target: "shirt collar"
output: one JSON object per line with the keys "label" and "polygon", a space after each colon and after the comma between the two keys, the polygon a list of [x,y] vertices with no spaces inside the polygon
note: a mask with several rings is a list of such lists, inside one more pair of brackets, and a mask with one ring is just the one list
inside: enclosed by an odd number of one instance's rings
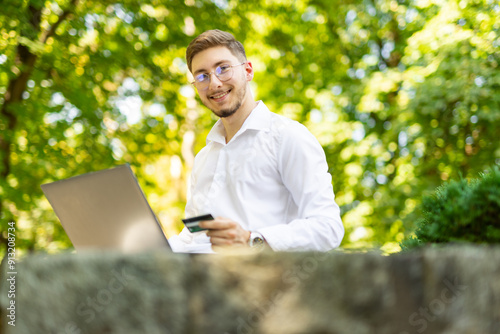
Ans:
{"label": "shirt collar", "polygon": [[[271,119],[270,114],[271,113],[267,107],[262,101],[258,101],[257,105],[252,111],[245,121],[235,137],[247,130],[263,130],[269,128]],[[219,119],[215,124],[207,136],[207,144],[212,141],[226,145],[225,134],[225,130],[222,121]]]}

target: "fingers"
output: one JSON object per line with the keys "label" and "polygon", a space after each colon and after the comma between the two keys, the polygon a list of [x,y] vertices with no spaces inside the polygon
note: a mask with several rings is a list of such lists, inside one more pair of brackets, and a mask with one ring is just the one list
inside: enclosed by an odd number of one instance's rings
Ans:
{"label": "fingers", "polygon": [[208,230],[206,233],[215,249],[224,248],[228,248],[228,246],[248,246],[247,242],[250,234],[250,232],[244,229],[237,223],[228,218],[218,217],[213,220],[199,222],[199,226]]}
{"label": "fingers", "polygon": [[222,218],[218,217],[216,219],[207,221],[202,221],[199,223],[199,227],[211,230],[217,230],[230,229],[235,228],[237,224],[234,222],[226,218]]}
{"label": "fingers", "polygon": [[232,246],[235,244],[234,239],[230,239],[217,237],[211,237],[210,240],[213,246]]}
{"label": "fingers", "polygon": [[213,229],[208,231],[207,232],[207,236],[212,237],[227,239],[234,239],[237,235],[236,231],[233,229],[229,229],[217,230]]}
{"label": "fingers", "polygon": [[204,221],[200,222],[200,227],[208,229],[207,234],[213,246],[220,247],[225,247],[234,245],[237,234],[235,229],[236,223],[230,220],[218,217],[214,220],[208,221]]}

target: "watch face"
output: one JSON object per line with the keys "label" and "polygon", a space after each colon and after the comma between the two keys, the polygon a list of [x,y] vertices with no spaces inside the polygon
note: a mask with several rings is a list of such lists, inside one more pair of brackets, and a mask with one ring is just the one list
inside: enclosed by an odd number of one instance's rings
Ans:
{"label": "watch face", "polygon": [[258,247],[263,245],[264,243],[264,242],[263,238],[259,237],[255,237],[252,241],[252,247]]}
{"label": "watch face", "polygon": [[261,234],[257,232],[251,232],[251,234],[249,242],[249,246],[253,248],[262,248],[265,244],[265,240]]}

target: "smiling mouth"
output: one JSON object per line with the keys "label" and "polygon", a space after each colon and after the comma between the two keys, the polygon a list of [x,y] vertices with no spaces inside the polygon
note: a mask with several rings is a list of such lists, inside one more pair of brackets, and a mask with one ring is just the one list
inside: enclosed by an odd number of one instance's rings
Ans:
{"label": "smiling mouth", "polygon": [[230,90],[227,91],[219,93],[215,94],[217,95],[213,95],[209,98],[214,99],[220,99],[224,97],[232,91]]}

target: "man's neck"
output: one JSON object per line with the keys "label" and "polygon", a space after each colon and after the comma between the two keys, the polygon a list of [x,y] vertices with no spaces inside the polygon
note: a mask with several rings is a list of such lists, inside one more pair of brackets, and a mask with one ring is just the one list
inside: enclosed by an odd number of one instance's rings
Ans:
{"label": "man's neck", "polygon": [[242,104],[238,111],[229,117],[221,118],[226,134],[226,144],[230,142],[230,141],[236,134],[240,129],[245,121],[248,117],[252,111],[257,105],[258,103],[251,98],[247,100],[244,104]]}

